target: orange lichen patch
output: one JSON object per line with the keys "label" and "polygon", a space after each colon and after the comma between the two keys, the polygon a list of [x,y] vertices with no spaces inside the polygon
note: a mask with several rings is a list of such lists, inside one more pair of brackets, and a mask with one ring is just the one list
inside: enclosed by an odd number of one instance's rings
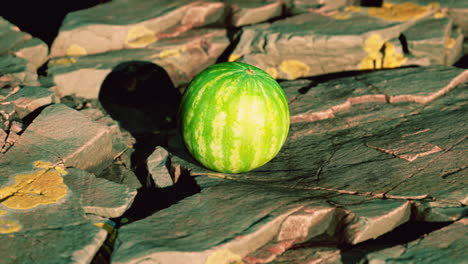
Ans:
{"label": "orange lichen patch", "polygon": [[438,8],[439,7],[437,3],[433,3],[426,6],[422,6],[409,2],[398,4],[384,2],[382,7],[372,7],[368,8],[368,15],[378,17],[390,21],[402,22],[413,19],[419,18]]}
{"label": "orange lichen patch", "polygon": [[77,44],[71,44],[66,51],[66,55],[69,56],[80,56],[87,55],[87,53],[86,49]]}
{"label": "orange lichen patch", "polygon": [[215,252],[207,258],[205,264],[243,264],[242,257],[234,253],[228,249],[222,249]]}
{"label": "orange lichen patch", "polygon": [[379,34],[372,34],[364,41],[364,45],[363,49],[367,52],[368,55],[362,59],[359,65],[360,69],[365,70],[371,69],[392,68],[400,67],[407,59],[404,55],[397,51],[395,45],[387,41],[384,41]]}
{"label": "orange lichen patch", "polygon": [[0,202],[5,206],[12,209],[30,209],[40,205],[51,204],[56,202],[67,194],[67,186],[64,184],[62,175],[66,174],[66,172],[63,168],[44,162],[39,161],[34,164],[36,167],[43,168],[42,170],[32,173],[16,175],[14,184],[0,189]]}
{"label": "orange lichen patch", "polygon": [[141,48],[145,47],[154,42],[157,41],[156,35],[155,32],[142,25],[138,25],[129,29],[125,40],[125,44],[133,48]]}
{"label": "orange lichen patch", "polygon": [[296,60],[285,60],[281,63],[280,67],[281,71],[282,71],[287,74],[288,78],[292,80],[295,79],[302,77],[307,76],[310,70],[310,67],[306,64],[300,61]]}
{"label": "orange lichen patch", "polygon": [[275,80],[277,77],[278,73],[276,69],[277,68],[269,67],[265,70],[271,77],[273,77]]}
{"label": "orange lichen patch", "polygon": [[229,62],[232,62],[237,60],[242,56],[235,54],[230,54],[229,58],[228,59]]}
{"label": "orange lichen patch", "polygon": [[22,229],[22,226],[18,223],[12,220],[4,220],[0,219],[0,234],[6,234],[10,233],[17,232]]}

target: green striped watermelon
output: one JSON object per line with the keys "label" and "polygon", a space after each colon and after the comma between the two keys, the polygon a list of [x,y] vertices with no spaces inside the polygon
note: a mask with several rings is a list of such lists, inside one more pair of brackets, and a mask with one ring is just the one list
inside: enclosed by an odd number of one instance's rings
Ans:
{"label": "green striped watermelon", "polygon": [[206,167],[212,170],[228,173],[237,173],[249,171],[263,165],[276,156],[287,138],[289,127],[289,109],[285,95],[281,87],[272,77],[262,70],[247,64],[235,62],[226,62],[210,66],[196,76],[192,81],[183,96],[180,109],[181,126],[183,139],[187,148],[194,158]]}

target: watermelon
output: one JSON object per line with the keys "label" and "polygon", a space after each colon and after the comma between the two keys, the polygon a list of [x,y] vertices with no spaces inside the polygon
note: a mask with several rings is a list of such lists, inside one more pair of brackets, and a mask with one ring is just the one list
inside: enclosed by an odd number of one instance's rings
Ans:
{"label": "watermelon", "polygon": [[288,135],[290,121],[287,99],[280,85],[267,73],[262,70],[251,65],[237,62],[224,62],[210,66],[197,75],[190,83],[183,96],[180,107],[180,123],[182,136],[186,147],[193,157],[208,169],[225,173],[241,173],[260,167],[275,157],[283,145]]}

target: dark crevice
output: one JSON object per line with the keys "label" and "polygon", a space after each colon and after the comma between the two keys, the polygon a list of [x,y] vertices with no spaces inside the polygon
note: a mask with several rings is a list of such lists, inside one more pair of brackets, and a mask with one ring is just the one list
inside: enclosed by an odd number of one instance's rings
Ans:
{"label": "dark crevice", "polygon": [[237,28],[228,28],[227,35],[228,38],[230,42],[229,46],[228,46],[218,58],[216,62],[217,63],[224,62],[228,61],[229,57],[232,53],[239,42],[240,40],[241,30]]}
{"label": "dark crevice", "polygon": [[384,1],[382,0],[361,0],[360,5],[366,7],[382,7]]}
{"label": "dark crevice", "polygon": [[361,263],[367,263],[366,256],[371,253],[396,246],[406,244],[419,239],[427,234],[447,226],[453,222],[428,222],[410,221],[396,228],[392,231],[383,235],[376,239],[363,242],[356,245],[347,245],[347,244],[339,246],[341,253],[341,260],[344,264]]}
{"label": "dark crevice", "polygon": [[403,49],[404,54],[410,54],[407,41],[406,36],[404,34],[400,34],[398,39],[399,39],[400,42],[402,46],[402,51]]}
{"label": "dark crevice", "polygon": [[28,114],[22,119],[23,129],[22,131],[25,131],[27,128],[40,113],[46,108],[52,104],[48,104],[40,107]]}
{"label": "dark crevice", "polygon": [[318,85],[318,84],[337,79],[342,78],[358,76],[373,71],[371,70],[357,70],[353,71],[348,71],[329,73],[306,78],[303,78],[311,81],[311,83],[305,87],[299,89],[298,92],[301,94],[305,94],[312,88]]}

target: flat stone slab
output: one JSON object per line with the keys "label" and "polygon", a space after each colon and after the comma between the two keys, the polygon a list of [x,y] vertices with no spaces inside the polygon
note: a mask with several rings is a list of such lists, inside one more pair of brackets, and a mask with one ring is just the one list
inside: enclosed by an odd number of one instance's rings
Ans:
{"label": "flat stone slab", "polygon": [[67,15],[51,48],[51,57],[70,56],[100,53],[113,50],[143,48],[148,46],[172,35],[177,35],[192,28],[218,23],[222,23],[225,17],[225,5],[217,1],[198,1],[180,0],[167,2],[163,0],[153,1],[138,0],[138,1],[119,0],[102,4],[91,8],[70,13]]}
{"label": "flat stone slab", "polygon": [[30,63],[32,68],[35,70],[45,63],[48,58],[48,46],[41,40],[37,38],[33,38],[30,34],[22,31],[17,27],[6,20],[0,17],[0,54],[3,55],[10,54],[15,56],[26,60]]}
{"label": "flat stone slab", "polygon": [[[106,238],[107,234],[105,230],[95,226],[86,218],[74,185],[67,185],[64,177],[79,177],[79,176],[51,163],[40,161],[35,161],[30,171],[18,169],[11,174],[4,174],[3,167],[0,176],[2,183],[0,187],[0,236],[5,243],[0,244],[2,262],[7,263],[44,262],[55,263],[89,263]],[[42,243],[43,239],[47,241],[54,241],[50,243]],[[12,165],[11,169],[16,169]]]}
{"label": "flat stone slab", "polygon": [[30,34],[23,32],[16,26],[1,17],[0,18],[0,88],[5,87],[14,87],[21,84],[26,85],[39,85],[38,78],[36,71],[41,65],[45,63],[48,58],[48,47],[44,42],[37,38],[33,38]]}
{"label": "flat stone slab", "polygon": [[70,186],[79,194],[81,205],[85,213],[92,214],[107,218],[116,218],[122,216],[125,211],[131,206],[137,193],[136,190],[130,188],[124,185],[112,182],[101,178],[97,178],[93,175],[84,171],[75,169],[68,169],[74,173],[74,177],[65,177],[65,183]]}
{"label": "flat stone slab", "polygon": [[[441,8],[437,5],[422,6],[414,4],[394,4],[382,8],[349,6],[341,11],[329,14],[307,13],[291,17],[268,24],[261,24],[243,28],[239,41],[228,60],[248,63],[256,66],[266,71],[275,78],[292,80],[299,78],[343,71],[392,68],[413,65],[420,65],[424,66],[436,64],[451,65],[461,56],[463,39],[459,29],[452,30],[452,20],[448,18],[434,18],[434,14]],[[425,35],[426,30],[417,29],[425,27],[432,22],[431,35]],[[392,16],[393,9],[398,11]],[[408,40],[405,34],[409,33]]]}
{"label": "flat stone slab", "polygon": [[275,0],[252,0],[248,1],[244,0],[223,0],[229,7],[231,11],[230,21],[229,24],[233,26],[238,27],[251,24],[255,24],[267,21],[271,19],[277,18],[282,15],[284,6],[283,1]]}
{"label": "flat stone slab", "polygon": [[[468,193],[464,156],[461,152],[466,144],[466,94],[467,71],[450,67],[434,66],[425,68],[410,68],[369,73],[322,82],[316,80],[283,82],[290,104],[292,125],[286,145],[272,161],[253,171],[236,175],[212,172],[197,165],[175,140],[169,149],[174,152],[171,161],[172,166],[181,166],[189,170],[201,191],[141,220],[123,225],[119,230],[119,241],[112,256],[113,263],[137,263],[143,259],[165,263],[224,263],[244,261],[244,263],[269,263],[295,246],[311,243],[343,243],[353,245],[377,238],[416,218],[425,221],[453,221],[462,217]],[[324,254],[332,260],[337,258],[336,248],[323,251],[311,251],[311,259],[318,254]],[[331,114],[327,116],[314,114],[320,111]]]}
{"label": "flat stone slab", "polygon": [[42,87],[38,86],[23,86],[22,88],[17,90],[17,92],[11,94],[5,99],[5,103],[8,102],[14,105],[16,112],[20,118],[24,118],[29,114],[40,108],[54,103],[60,102],[55,93],[47,88]]}
{"label": "flat stone slab", "polygon": [[[56,164],[60,163],[67,167],[74,167],[93,172],[99,172],[111,163],[115,154],[113,149],[112,136],[108,127],[91,121],[85,116],[77,111],[61,104],[54,104],[45,108],[34,120],[23,133],[13,147],[0,158],[0,174],[10,174],[13,172],[17,173],[19,169],[23,169],[30,170],[32,162],[41,160]],[[0,184],[4,181],[0,178]]]}
{"label": "flat stone slab", "polygon": [[[229,44],[225,29],[198,29],[179,34],[172,35],[145,48],[135,49],[127,49],[86,56],[56,58],[49,63],[48,73],[52,76],[53,80],[57,85],[57,93],[61,96],[73,95],[84,98],[98,98],[99,92],[105,80],[113,70],[126,63],[137,62],[145,62],[152,63],[164,69],[170,77],[175,86],[187,83],[201,70],[215,62]],[[129,85],[144,81],[149,76],[139,76],[135,73],[125,80]]]}

